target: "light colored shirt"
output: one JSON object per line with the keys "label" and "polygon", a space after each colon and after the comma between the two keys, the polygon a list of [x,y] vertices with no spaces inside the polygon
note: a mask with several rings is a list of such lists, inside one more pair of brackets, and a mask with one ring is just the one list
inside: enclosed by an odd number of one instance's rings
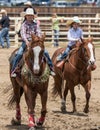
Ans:
{"label": "light colored shirt", "polygon": [[52,18],[52,29],[55,30],[59,30],[59,19],[57,18]]}
{"label": "light colored shirt", "polygon": [[30,41],[31,41],[31,34],[34,34],[40,37],[41,37],[41,32],[40,28],[36,22],[34,21],[31,23],[30,23],[27,21],[26,21],[22,24],[21,29],[21,34],[22,40],[26,42],[27,40]]}
{"label": "light colored shirt", "polygon": [[68,46],[73,46],[76,42],[78,39],[83,38],[83,33],[82,29],[78,27],[79,28],[75,29],[73,27],[69,29],[67,37],[68,37],[69,43],[68,41]]}

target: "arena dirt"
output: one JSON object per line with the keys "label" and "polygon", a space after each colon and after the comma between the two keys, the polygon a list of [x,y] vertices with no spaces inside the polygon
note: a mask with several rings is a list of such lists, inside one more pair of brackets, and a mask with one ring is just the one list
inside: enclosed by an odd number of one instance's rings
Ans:
{"label": "arena dirt", "polygon": [[[76,86],[75,89],[76,97],[76,101],[77,109],[78,113],[76,114],[77,115],[69,113],[72,111],[72,106],[70,98],[70,93],[68,93],[68,96],[66,102],[67,110],[68,112],[64,114],[62,112],[61,114],[60,105],[61,102],[59,97],[58,96],[55,100],[52,96],[51,92],[53,84],[53,79],[51,76],[50,78],[48,94],[48,99],[47,108],[48,112],[46,116],[46,120],[41,130],[100,130],[100,48],[96,48],[96,60],[97,68],[96,70],[92,72],[92,86],[91,91],[90,108],[90,112],[87,114],[83,113],[83,111],[85,103],[85,93],[83,88],[81,86],[80,89]],[[23,96],[21,100],[21,104],[22,120],[22,125],[20,126],[12,126],[11,124],[11,120],[15,115],[15,111],[14,109],[10,109],[7,107],[9,95],[10,94],[9,92],[5,93],[5,91],[11,84],[9,77],[9,64],[8,60],[11,53],[11,52],[16,48],[12,47],[9,49],[4,49],[0,48],[0,130],[26,130],[28,129],[27,124],[28,124],[28,120],[27,107]],[[36,118],[38,118],[39,117],[41,108],[40,97],[38,96],[35,109],[36,113]],[[56,48],[51,47],[47,47],[48,52],[49,51],[51,57]]]}

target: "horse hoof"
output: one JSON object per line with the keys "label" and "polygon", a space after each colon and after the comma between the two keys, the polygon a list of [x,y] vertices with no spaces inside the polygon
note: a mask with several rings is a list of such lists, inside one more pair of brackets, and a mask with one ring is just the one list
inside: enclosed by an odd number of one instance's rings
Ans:
{"label": "horse hoof", "polygon": [[42,127],[42,126],[44,122],[37,121],[36,123],[37,127]]}
{"label": "horse hoof", "polygon": [[31,128],[28,129],[30,130],[36,130],[36,128],[35,127],[31,127]]}
{"label": "horse hoof", "polygon": [[83,109],[85,110],[82,112],[87,113],[90,111],[85,109]]}
{"label": "horse hoof", "polygon": [[42,127],[43,123],[42,122],[38,122],[37,125],[37,127]]}
{"label": "horse hoof", "polygon": [[76,111],[72,111],[73,115],[78,115],[78,112]]}
{"label": "horse hoof", "polygon": [[13,118],[11,121],[11,124],[14,125],[21,125],[21,120],[18,120]]}
{"label": "horse hoof", "polygon": [[61,106],[61,110],[64,114],[66,111],[66,107],[65,106]]}
{"label": "horse hoof", "polygon": [[45,120],[45,117],[40,117],[36,122],[37,127],[42,127],[43,124]]}

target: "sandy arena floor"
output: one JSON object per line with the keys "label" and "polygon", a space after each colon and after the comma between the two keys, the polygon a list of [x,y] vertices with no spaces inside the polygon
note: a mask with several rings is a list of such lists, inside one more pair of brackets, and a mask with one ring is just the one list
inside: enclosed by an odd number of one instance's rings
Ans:
{"label": "sandy arena floor", "polygon": [[[53,78],[51,76],[50,79],[49,87],[48,105],[47,103],[48,112],[46,116],[46,120],[45,122],[42,130],[100,130],[100,86],[100,48],[96,48],[96,59],[97,69],[93,72],[92,73],[92,85],[91,92],[90,107],[90,111],[88,114],[84,114],[83,111],[83,110],[85,103],[85,93],[82,87],[81,86],[80,91],[77,86],[75,89],[77,100],[76,100],[78,115],[68,114],[69,113],[64,114],[61,113],[60,108],[60,98],[58,97],[55,99],[52,97],[51,92],[53,82]],[[0,130],[27,130],[28,119],[27,108],[24,98],[24,95],[21,100],[22,121],[22,125],[20,126],[12,126],[11,124],[11,120],[15,115],[15,110],[12,110],[8,109],[7,105],[9,96],[9,93],[4,94],[4,90],[11,84],[9,77],[9,64],[8,59],[11,53],[15,48],[11,47],[10,49],[1,49],[0,47]],[[40,98],[38,95],[36,108],[35,110],[36,112],[36,116],[38,116],[41,108]],[[72,110],[72,106],[70,98],[70,94],[69,92],[68,97],[66,102],[67,110],[70,112]],[[49,52],[51,56],[55,50],[55,48],[50,47],[46,47]]]}

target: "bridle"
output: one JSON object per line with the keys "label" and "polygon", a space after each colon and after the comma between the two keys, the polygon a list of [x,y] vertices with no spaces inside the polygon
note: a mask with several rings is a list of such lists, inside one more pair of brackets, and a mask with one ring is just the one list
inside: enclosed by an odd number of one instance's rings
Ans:
{"label": "bridle", "polygon": [[87,46],[87,44],[85,45],[86,44],[82,44],[80,47],[76,48],[75,52],[72,54],[72,55],[76,53],[78,57],[78,60],[83,64],[82,67],[83,65],[82,69],[77,68],[76,66],[71,63],[70,58],[68,60],[69,63],[72,67],[73,68],[80,73],[82,73],[88,70],[88,69],[90,65],[88,61],[89,61],[90,57],[85,46]]}

